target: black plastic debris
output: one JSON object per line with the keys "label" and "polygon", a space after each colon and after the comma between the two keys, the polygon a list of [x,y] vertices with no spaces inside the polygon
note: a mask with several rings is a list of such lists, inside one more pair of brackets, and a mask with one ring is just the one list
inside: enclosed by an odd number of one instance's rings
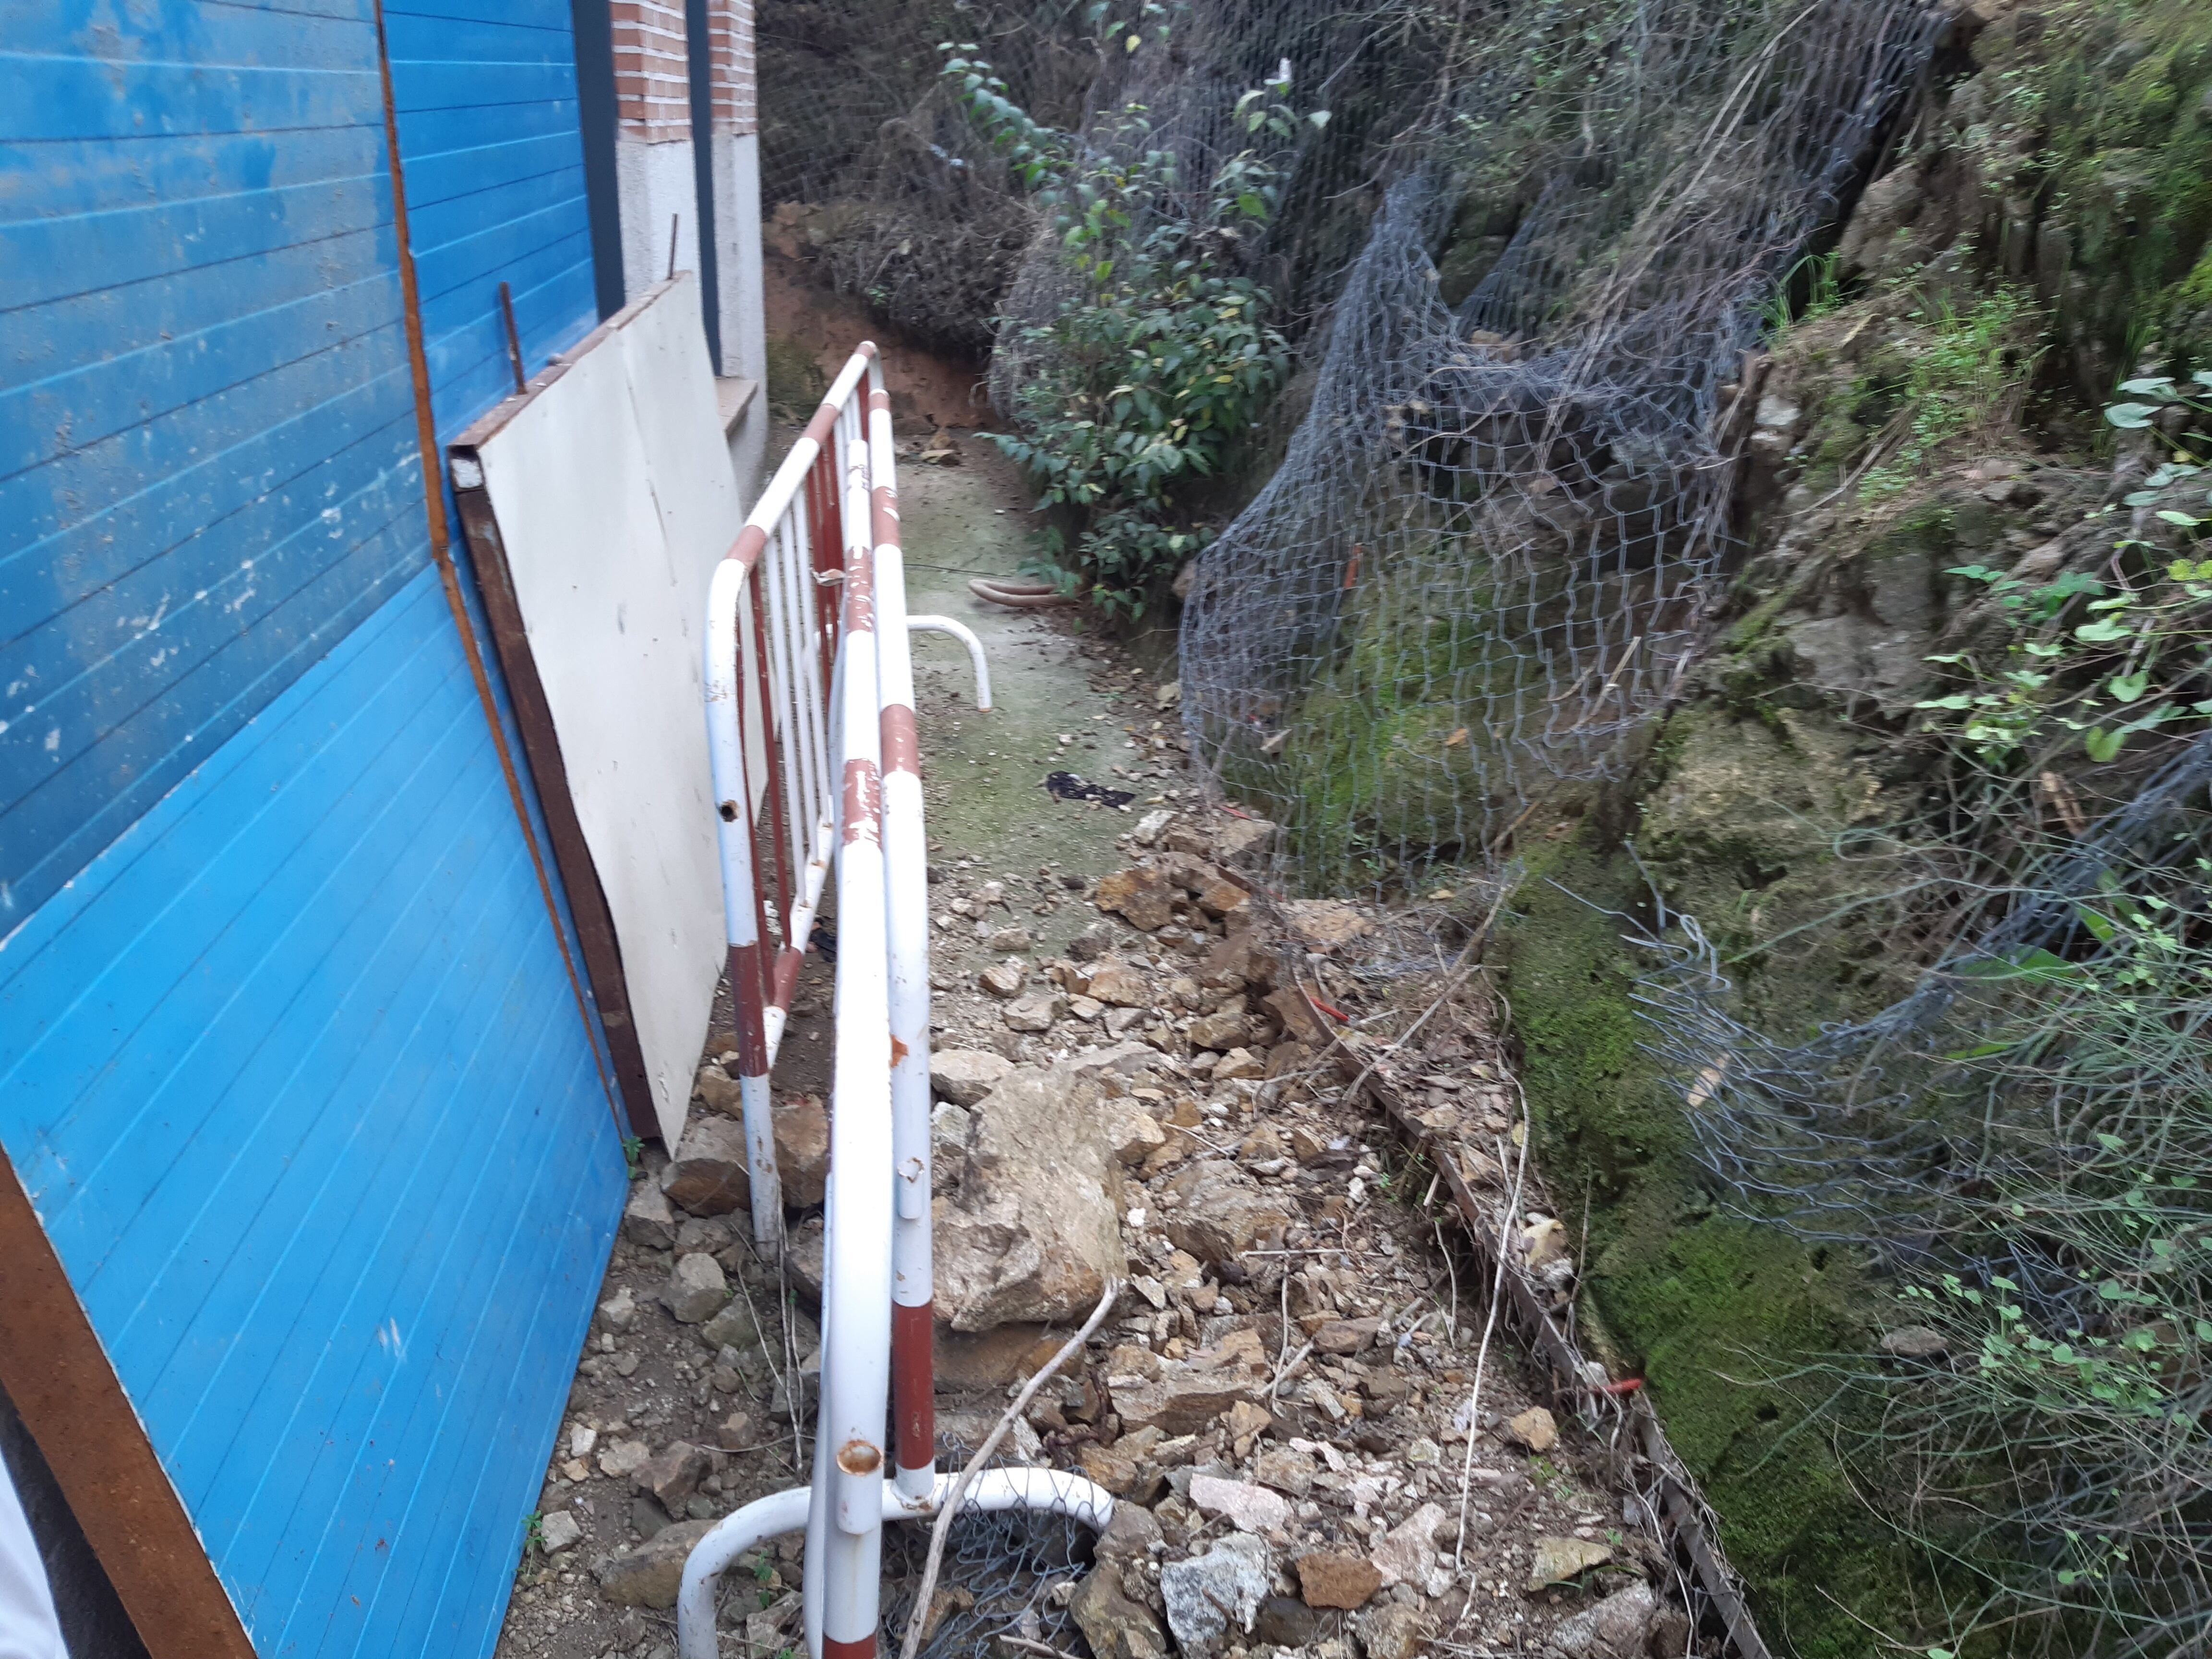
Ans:
{"label": "black plastic debris", "polygon": [[1133,792],[1115,790],[1086,781],[1078,775],[1062,770],[1047,775],[1043,786],[1054,799],[1066,801],[1096,801],[1110,807],[1122,806],[1134,799]]}

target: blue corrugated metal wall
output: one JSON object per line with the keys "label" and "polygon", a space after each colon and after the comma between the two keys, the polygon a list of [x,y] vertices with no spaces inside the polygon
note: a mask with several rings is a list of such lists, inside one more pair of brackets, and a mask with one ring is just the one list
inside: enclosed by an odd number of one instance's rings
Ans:
{"label": "blue corrugated metal wall", "polygon": [[[261,1654],[476,1656],[489,1652],[625,1188],[617,1133],[428,547],[401,307],[373,11],[366,0],[266,7],[181,0],[0,5],[0,1135]],[[439,426],[452,432],[507,388],[495,288],[510,282],[532,366],[594,323],[566,6],[418,4],[386,20]]]}

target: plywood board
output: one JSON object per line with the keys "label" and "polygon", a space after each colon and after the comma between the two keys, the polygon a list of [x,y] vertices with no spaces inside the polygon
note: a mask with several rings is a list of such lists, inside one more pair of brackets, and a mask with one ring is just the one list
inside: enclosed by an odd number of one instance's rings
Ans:
{"label": "plywood board", "polygon": [[556,375],[470,434],[529,654],[559,748],[559,768],[612,924],[628,1007],[659,1130],[672,1146],[679,1136],[724,956],[715,817],[702,705],[701,641],[710,574],[741,528],[743,512],[720,426],[694,280],[687,274],[661,285],[586,341]]}

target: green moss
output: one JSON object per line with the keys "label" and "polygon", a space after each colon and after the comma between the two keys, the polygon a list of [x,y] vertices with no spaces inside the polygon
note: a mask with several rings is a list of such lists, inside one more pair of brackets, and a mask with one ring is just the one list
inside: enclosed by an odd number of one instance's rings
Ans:
{"label": "green moss", "polygon": [[[1571,841],[1545,850],[1498,941],[1540,1158],[1553,1194],[1571,1208],[1587,1195],[1590,1247],[1585,1290],[1614,1349],[1609,1361],[1644,1377],[1676,1449],[1701,1482],[1720,1519],[1724,1548],[1746,1580],[1769,1641],[1802,1659],[1855,1659],[1878,1650],[1869,1628],[1899,1636],[1911,1630],[1911,1564],[1893,1538],[1855,1498],[1820,1425],[1804,1425],[1814,1402],[1778,1381],[1808,1354],[1863,1350],[1875,1294],[1840,1253],[1809,1253],[1774,1231],[1719,1216],[1697,1164],[1681,1102],[1664,1087],[1631,995],[1637,965],[1620,939],[1618,914],[1638,907],[1642,881],[1626,856]],[[1698,739],[1673,738],[1674,765]]]}
{"label": "green moss", "polygon": [[802,343],[787,337],[770,334],[766,347],[766,394],[770,405],[786,418],[805,419],[827,392],[829,381]]}

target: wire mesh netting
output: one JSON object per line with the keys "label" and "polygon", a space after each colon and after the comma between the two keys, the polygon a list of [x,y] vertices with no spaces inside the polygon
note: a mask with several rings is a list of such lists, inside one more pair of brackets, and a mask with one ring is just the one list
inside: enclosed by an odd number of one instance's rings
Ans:
{"label": "wire mesh netting", "polygon": [[1183,623],[1180,678],[1193,748],[1228,790],[1285,823],[1292,876],[1312,890],[1404,892],[1434,863],[1482,866],[1502,832],[1552,790],[1614,774],[1628,738],[1680,683],[1728,556],[1740,374],[1772,294],[1858,170],[1926,61],[1938,27],[1934,14],[1890,0],[1823,0],[1789,9],[1652,2],[1615,9],[1609,31],[1492,266],[1458,306],[1447,305],[1433,253],[1486,167],[1528,138],[1515,118],[1535,43],[1507,24],[1485,38],[1434,117],[1424,160],[1397,183],[1334,308],[1311,407],[1272,480],[1200,559]]}

